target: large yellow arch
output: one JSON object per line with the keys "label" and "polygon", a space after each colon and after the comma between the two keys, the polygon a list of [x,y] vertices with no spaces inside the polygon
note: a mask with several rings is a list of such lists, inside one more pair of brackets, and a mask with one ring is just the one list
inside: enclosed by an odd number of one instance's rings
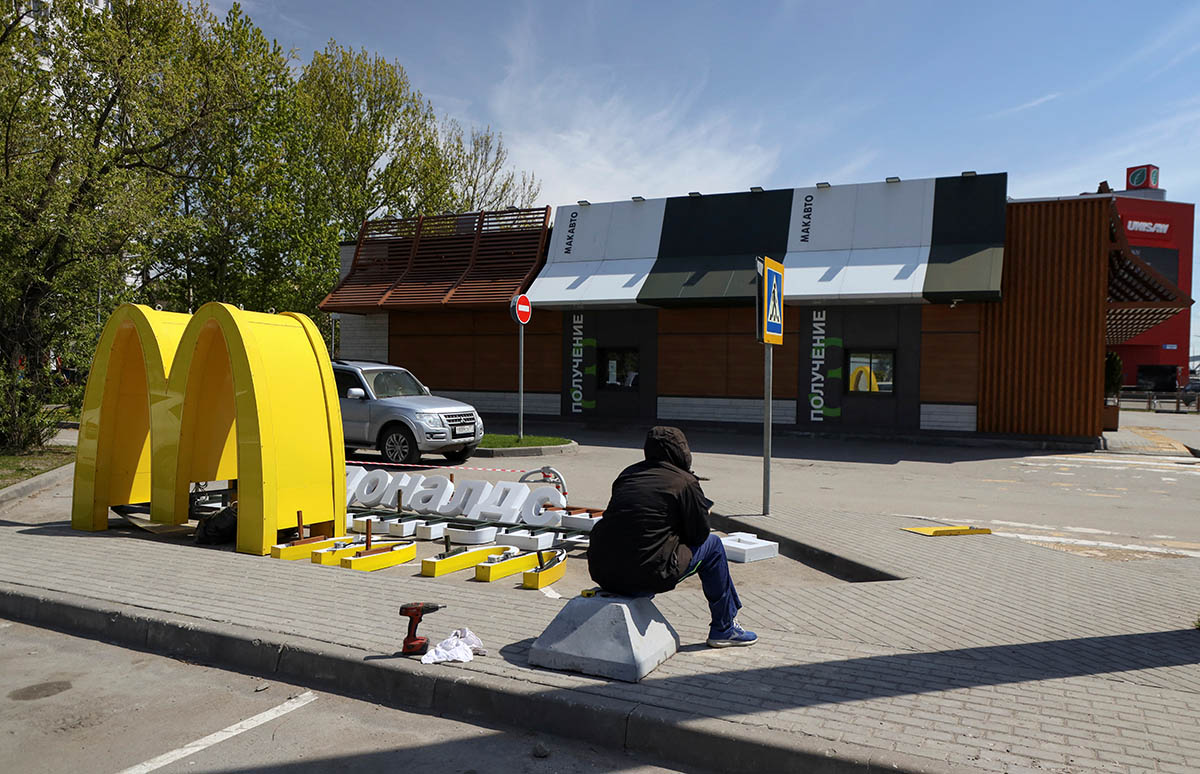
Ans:
{"label": "large yellow arch", "polygon": [[146,502],[151,499],[151,462],[153,451],[171,435],[165,410],[167,374],[190,315],[158,311],[142,305],[124,304],[115,310],[103,330],[88,377],[80,419],[73,491],[72,527],[91,531],[107,529],[110,506]]}
{"label": "large yellow arch", "polygon": [[279,529],[295,526],[297,511],[303,511],[305,522],[335,537],[345,532],[345,465],[340,410],[331,367],[319,334],[307,316],[289,313],[280,315],[246,312],[225,304],[209,303],[198,309],[181,336],[167,381],[164,405],[167,441],[155,448],[151,499],[152,519],[166,523],[183,523],[188,517],[188,495],[190,482],[231,479],[238,480],[238,552],[267,555]]}

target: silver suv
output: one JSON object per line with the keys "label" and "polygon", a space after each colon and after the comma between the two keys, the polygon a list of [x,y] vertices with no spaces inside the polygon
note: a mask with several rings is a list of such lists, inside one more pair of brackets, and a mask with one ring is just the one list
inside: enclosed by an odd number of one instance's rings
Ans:
{"label": "silver suv", "polygon": [[390,463],[417,463],[422,453],[440,453],[449,461],[457,463],[469,458],[482,438],[484,432],[482,419],[471,405],[450,399],[432,396],[430,390],[405,369],[377,362],[336,360],[332,364],[341,407],[346,453],[356,448],[377,448]]}

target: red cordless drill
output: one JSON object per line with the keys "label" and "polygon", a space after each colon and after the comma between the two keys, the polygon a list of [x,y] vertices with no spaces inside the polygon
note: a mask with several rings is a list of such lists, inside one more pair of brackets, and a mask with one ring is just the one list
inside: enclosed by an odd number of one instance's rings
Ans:
{"label": "red cordless drill", "polygon": [[428,646],[428,638],[416,636],[417,628],[424,615],[445,608],[447,605],[425,602],[405,603],[399,610],[399,615],[409,618],[408,630],[402,646],[402,655],[421,655],[427,652]]}

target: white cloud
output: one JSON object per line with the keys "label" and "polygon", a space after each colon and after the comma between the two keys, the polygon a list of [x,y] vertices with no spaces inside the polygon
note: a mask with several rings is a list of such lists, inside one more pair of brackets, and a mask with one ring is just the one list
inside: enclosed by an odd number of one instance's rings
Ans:
{"label": "white cloud", "polygon": [[[867,149],[859,152],[831,171],[816,175],[816,179],[836,184],[847,183],[857,183],[864,177],[864,173],[880,155],[880,151],[872,149]],[[806,185],[806,183],[797,183],[801,185]]]}
{"label": "white cloud", "polygon": [[1061,92],[1054,92],[1032,100],[1023,104],[996,112],[987,117],[994,118],[1017,113],[1033,108],[1051,101],[1061,96]]}
{"label": "white cloud", "polygon": [[[1193,6],[1164,23],[1156,30],[1144,37],[1147,42],[1124,57],[1118,59],[1106,68],[1098,77],[1091,80],[1084,88],[1089,89],[1097,87],[1136,68],[1142,67],[1158,58],[1191,42],[1200,28],[1200,5]],[[1194,49],[1176,55],[1173,60],[1149,73],[1148,78],[1153,78],[1169,69],[1193,53]]]}
{"label": "white cloud", "polygon": [[1127,166],[1138,163],[1156,163],[1162,170],[1162,184],[1172,194],[1170,198],[1193,201],[1200,192],[1200,105],[1175,110],[1165,118],[1144,124],[1122,134],[1099,137],[1087,145],[1073,145],[1059,149],[1058,157],[1071,160],[1065,164],[1058,164],[1054,153],[1045,154],[1032,161],[1037,164],[1032,169],[1048,169],[1052,171],[1028,174],[1015,169],[1009,183],[1010,196],[1026,197],[1072,195],[1084,191],[1094,190],[1101,177],[1108,174],[1110,185],[1117,189],[1123,185],[1122,173]]}
{"label": "white cloud", "polygon": [[635,194],[650,197],[680,195],[692,190],[715,192],[746,189],[752,185],[764,185],[779,164],[780,148],[760,139],[761,128],[747,118],[697,106],[706,84],[702,76],[689,83],[677,82],[671,96],[656,98],[638,84],[620,83],[610,67],[579,68],[556,61],[554,68],[538,66],[536,54],[538,44],[531,20],[518,21],[508,35],[510,63],[503,78],[491,91],[489,103],[493,127],[502,131],[514,168],[533,171],[543,182],[541,200],[556,205],[584,198],[594,201],[625,199]]}

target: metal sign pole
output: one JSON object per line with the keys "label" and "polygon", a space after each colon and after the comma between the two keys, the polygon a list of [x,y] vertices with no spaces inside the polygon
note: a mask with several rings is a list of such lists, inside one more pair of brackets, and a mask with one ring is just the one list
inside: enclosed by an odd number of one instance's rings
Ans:
{"label": "metal sign pole", "polygon": [[524,333],[525,325],[519,323],[518,350],[519,369],[518,378],[518,441],[523,440],[523,400],[524,378],[523,372],[524,352]]}
{"label": "metal sign pole", "polygon": [[763,448],[763,483],[762,512],[764,516],[770,516],[770,482],[772,447],[773,370],[773,344],[764,343],[764,409]]}

